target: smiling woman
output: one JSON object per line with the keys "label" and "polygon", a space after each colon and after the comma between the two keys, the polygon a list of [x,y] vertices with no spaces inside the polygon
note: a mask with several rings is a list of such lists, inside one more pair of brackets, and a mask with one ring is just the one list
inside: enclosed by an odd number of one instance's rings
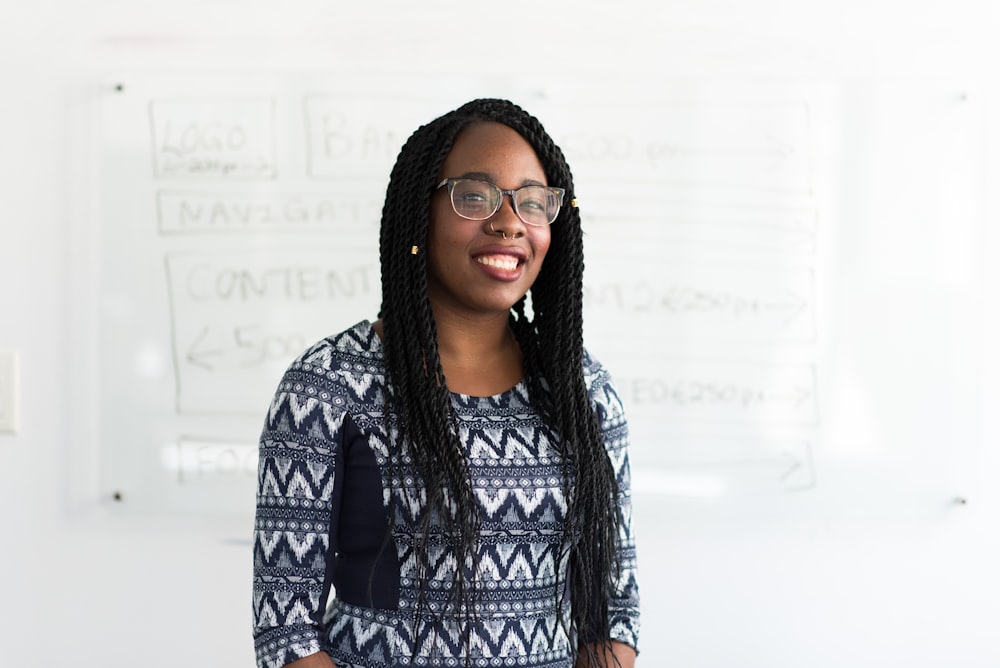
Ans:
{"label": "smiling woman", "polygon": [[627,423],[608,372],[586,352],[582,339],[582,230],[573,198],[573,180],[562,154],[536,119],[506,100],[476,100],[419,128],[402,148],[390,177],[381,224],[382,309],[376,323],[365,321],[315,344],[294,361],[275,393],[261,438],[255,547],[254,631],[259,666],[371,667],[504,665],[543,668],[633,666],[638,639],[638,594],[631,520]]}
{"label": "smiling woman", "polygon": [[[451,323],[482,321],[495,334],[505,332],[510,310],[530,289],[541,270],[551,239],[548,222],[527,224],[515,208],[518,198],[515,188],[538,189],[532,184],[545,183],[545,172],[531,145],[509,126],[491,122],[472,124],[459,134],[441,169],[449,187],[437,189],[433,198],[427,244],[428,252],[427,292],[438,329],[440,349],[442,335],[452,331]],[[512,362],[520,367],[519,360],[500,360],[491,367],[480,367],[471,380],[482,377],[482,371],[500,372],[504,377]],[[461,340],[444,342],[449,353],[463,351]],[[445,370],[453,390],[461,389],[445,365]],[[483,190],[493,192],[492,200],[476,197]],[[504,187],[511,188],[509,196],[495,196]],[[448,174],[462,175],[463,179],[449,179]],[[509,390],[509,386],[492,388],[498,391]]]}

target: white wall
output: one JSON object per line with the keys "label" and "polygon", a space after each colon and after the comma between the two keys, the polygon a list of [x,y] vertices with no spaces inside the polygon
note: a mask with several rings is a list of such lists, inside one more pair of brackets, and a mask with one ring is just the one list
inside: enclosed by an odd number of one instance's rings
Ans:
{"label": "white wall", "polygon": [[[249,514],[124,512],[100,481],[106,452],[96,440],[98,350],[97,286],[85,273],[100,261],[96,90],[111,74],[132,73],[325,72],[388,78],[454,71],[511,81],[528,68],[590,80],[595,98],[615,80],[752,80],[828,85],[845,92],[842,130],[820,149],[828,187],[822,240],[844,262],[825,289],[836,343],[825,350],[824,368],[841,374],[883,362],[872,355],[900,347],[893,378],[904,389],[949,376],[939,365],[982,353],[978,380],[963,367],[953,374],[963,390],[976,387],[982,425],[949,425],[926,415],[947,403],[951,387],[927,388],[928,404],[903,406],[866,400],[887,395],[860,374],[847,397],[832,397],[824,409],[828,426],[814,448],[816,488],[793,496],[707,500],[643,493],[636,499],[645,628],[640,665],[697,667],[1000,666],[995,630],[1000,622],[1000,516],[997,402],[1000,359],[993,341],[1000,340],[998,215],[996,33],[1000,20],[989,2],[680,2],[596,4],[515,2],[473,10],[442,2],[353,4],[349,10],[326,2],[128,2],[59,0],[6,7],[0,31],[0,348],[20,353],[21,425],[17,434],[0,434],[0,571],[6,575],[0,616],[3,665],[160,666],[249,666]],[[917,133],[883,145],[895,124],[850,122],[901,88],[967,92],[983,118],[981,193],[929,216],[906,238],[920,193],[907,188],[909,174],[927,177],[918,164],[951,159],[936,142]],[[925,294],[920,276],[946,271],[926,239],[962,227],[982,230],[981,252],[958,256],[979,272],[967,339],[941,338],[938,348],[908,348],[947,311],[920,309],[959,293]],[[936,435],[910,442],[879,441],[860,422],[896,429],[907,421]],[[940,461],[952,467],[941,478],[958,484],[918,494],[900,479],[915,472],[922,480]],[[871,288],[895,295],[857,309],[843,305]],[[867,146],[900,146],[912,139],[913,150],[900,157],[875,154]],[[852,283],[852,276],[876,277],[880,262],[892,276],[874,286]],[[547,41],[527,42],[540,25],[553,31]],[[944,488],[969,497],[967,506],[954,506]],[[980,217],[977,222],[951,220],[952,210]],[[965,442],[945,443],[950,429]]]}

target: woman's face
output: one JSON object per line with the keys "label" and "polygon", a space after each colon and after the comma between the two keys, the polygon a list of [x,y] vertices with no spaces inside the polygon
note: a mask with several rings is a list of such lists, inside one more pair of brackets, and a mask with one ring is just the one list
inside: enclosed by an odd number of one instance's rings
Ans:
{"label": "woman's face", "polygon": [[[490,219],[479,221],[462,218],[453,210],[448,193],[448,187],[437,189],[432,198],[428,239],[428,295],[435,310],[446,309],[463,316],[506,314],[514,303],[523,297],[537,278],[550,243],[550,226],[527,225],[515,214],[510,197],[504,196],[500,209]],[[529,143],[514,130],[500,123],[480,122],[466,128],[458,135],[438,177],[438,182],[446,178],[473,178],[489,181],[504,189],[516,189],[526,185],[548,185],[542,165]]]}

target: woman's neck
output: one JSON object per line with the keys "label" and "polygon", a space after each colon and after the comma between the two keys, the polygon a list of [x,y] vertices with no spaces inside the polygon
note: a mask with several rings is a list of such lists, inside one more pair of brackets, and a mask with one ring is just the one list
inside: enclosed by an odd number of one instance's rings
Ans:
{"label": "woman's neck", "polygon": [[[479,319],[457,318],[436,314],[435,322],[438,338],[438,350],[449,391],[475,396],[492,396],[505,392],[521,381],[524,375],[523,360],[519,344],[509,326],[507,317],[485,318]],[[378,320],[371,325],[381,340],[385,339],[382,321]]]}
{"label": "woman's neck", "polygon": [[451,391],[474,396],[492,396],[508,390],[522,380],[524,374],[521,350],[508,324],[507,314],[473,319],[454,317],[435,313],[438,338],[438,351],[448,387]]}

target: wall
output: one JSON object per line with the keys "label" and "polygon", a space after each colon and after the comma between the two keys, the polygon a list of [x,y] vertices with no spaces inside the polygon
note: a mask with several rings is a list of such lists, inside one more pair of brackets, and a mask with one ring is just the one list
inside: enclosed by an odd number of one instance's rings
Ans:
{"label": "wall", "polygon": [[[813,285],[806,343],[708,342],[697,327],[687,343],[646,333],[636,341],[640,361],[670,352],[679,359],[782,359],[816,370],[811,419],[788,427],[685,418],[677,401],[660,405],[611,332],[593,326],[592,344],[627,383],[636,423],[637,499],[645,631],[640,666],[996,666],[1000,661],[994,638],[1000,610],[997,472],[998,324],[996,108],[997,17],[986,2],[929,3],[737,2],[594,5],[551,3],[541,10],[518,2],[482,11],[441,3],[367,5],[344,10],[321,3],[189,2],[144,5],[103,0],[82,8],[62,0],[12,8],[0,31],[0,184],[0,348],[20,353],[20,430],[0,437],[0,500],[5,536],[0,565],[7,577],[0,626],[5,665],[42,666],[63,659],[87,666],[245,666],[253,663],[249,642],[249,513],[210,487],[171,503],[114,479],[124,451],[106,425],[135,399],[107,390],[117,330],[108,326],[108,268],[128,255],[105,216],[140,182],[110,178],[106,98],[115,80],[160,92],[167,77],[176,91],[245,76],[265,77],[286,100],[303,79],[346,93],[431,79],[439,88],[495,81],[499,90],[519,90],[531,71],[532,88],[581,105],[644,110],[652,92],[702,110],[745,99],[805,101],[809,116],[808,253],[779,261],[793,285]],[[666,250],[667,282],[714,286],[712,267],[752,266],[762,278],[760,254],[744,249],[776,239],[719,223],[731,191],[676,189],[661,204],[672,217],[708,220],[693,238],[686,227],[645,228]],[[655,251],[630,264],[642,233],[636,223],[621,236],[596,217],[587,265],[606,294],[627,275],[633,299],[639,284],[664,285]],[[627,178],[581,166],[591,191],[630,185]],[[760,468],[781,465],[782,452],[801,457],[777,472],[802,484],[761,485]],[[779,445],[777,465],[737,445],[753,441]],[[720,241],[735,239],[744,251],[720,251]],[[699,459],[707,442],[716,449],[714,459]],[[569,114],[561,127],[584,124]]]}

